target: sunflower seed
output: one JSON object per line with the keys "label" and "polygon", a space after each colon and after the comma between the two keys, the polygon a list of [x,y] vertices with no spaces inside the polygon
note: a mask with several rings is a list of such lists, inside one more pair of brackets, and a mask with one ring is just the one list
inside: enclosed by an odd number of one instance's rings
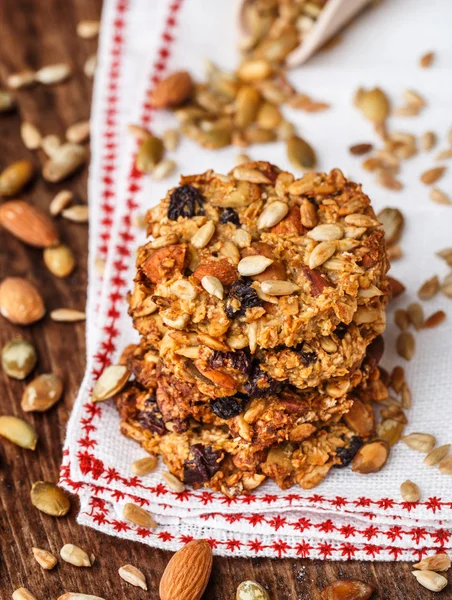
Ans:
{"label": "sunflower seed", "polygon": [[167,471],[162,472],[162,477],[165,482],[169,488],[175,492],[179,493],[183,491],[184,491],[185,487],[183,483],[174,475]]}
{"label": "sunflower seed", "polygon": [[446,193],[438,188],[433,188],[430,192],[430,199],[436,203],[438,204],[445,205],[452,205],[452,201]]}
{"label": "sunflower seed", "polygon": [[389,170],[381,169],[377,176],[377,181],[381,186],[395,191],[399,191],[403,189],[403,185],[400,181],[395,178]]}
{"label": "sunflower seed", "polygon": [[440,571],[447,571],[451,566],[451,561],[448,555],[444,553],[434,555],[430,556],[423,559],[420,562],[413,565],[414,568],[422,570],[431,570],[436,572]]}
{"label": "sunflower seed", "polygon": [[215,226],[214,222],[210,220],[200,227],[196,233],[191,237],[190,243],[196,248],[200,249],[204,248],[208,245],[212,238],[215,232]]}
{"label": "sunflower seed", "polygon": [[38,438],[35,430],[32,426],[21,419],[13,416],[5,416],[0,416],[0,436],[2,436],[18,446],[26,449],[35,450]]}
{"label": "sunflower seed", "polygon": [[439,290],[439,279],[437,275],[435,275],[424,282],[421,286],[418,291],[418,297],[422,300],[427,300],[432,298],[436,295]]}
{"label": "sunflower seed", "polygon": [[224,290],[223,285],[219,279],[215,276],[205,275],[201,280],[201,284],[204,289],[210,294],[216,297],[222,301],[224,294]]}
{"label": "sunflower seed", "polygon": [[156,165],[152,173],[152,178],[156,181],[162,180],[174,172],[176,168],[176,161],[168,159],[164,159]]}
{"label": "sunflower seed", "polygon": [[49,65],[38,70],[35,75],[35,80],[42,84],[49,85],[60,83],[68,79],[72,74],[72,70],[69,64],[65,63],[57,63],[52,65]]}
{"label": "sunflower seed", "polygon": [[24,121],[21,125],[20,131],[22,140],[26,148],[30,150],[35,150],[39,148],[41,143],[42,137],[40,132],[36,126],[29,122]]}
{"label": "sunflower seed", "polygon": [[418,486],[410,480],[407,480],[401,484],[400,489],[401,494],[403,499],[407,502],[418,502],[420,498],[420,491]]}
{"label": "sunflower seed", "polygon": [[429,52],[423,55],[422,55],[419,61],[421,68],[427,68],[431,66],[435,58],[435,53],[433,52]]}
{"label": "sunflower seed", "polygon": [[13,600],[37,600],[37,599],[30,591],[23,587],[20,587],[13,592],[12,597]]}
{"label": "sunflower seed", "polygon": [[391,385],[396,392],[400,393],[405,382],[405,376],[404,369],[399,366],[395,366],[391,374]]}
{"label": "sunflower seed", "polygon": [[444,311],[440,310],[435,312],[426,319],[424,323],[422,328],[426,329],[435,327],[441,324],[446,318],[446,314]]}
{"label": "sunflower seed", "polygon": [[10,111],[15,108],[16,104],[14,97],[7,91],[5,90],[0,90],[0,113],[5,113]]}
{"label": "sunflower seed", "polygon": [[415,328],[417,330],[421,329],[424,322],[424,315],[422,306],[419,303],[415,302],[411,303],[407,306],[407,313],[411,322]]}
{"label": "sunflower seed", "polygon": [[121,578],[125,581],[136,587],[139,587],[144,590],[147,590],[146,580],[144,574],[138,569],[132,565],[127,564],[119,568],[118,572]]}
{"label": "sunflower seed", "polygon": [[349,225],[360,227],[375,227],[380,225],[379,221],[376,219],[367,215],[356,213],[352,214],[345,215],[344,221]]}
{"label": "sunflower seed", "polygon": [[438,592],[442,590],[446,587],[448,582],[446,578],[439,574],[429,570],[424,570],[420,571],[413,571],[412,573],[420,584],[425,588],[429,590],[434,592]]}
{"label": "sunflower seed", "polygon": [[95,54],[91,54],[87,59],[84,64],[84,73],[88,78],[92,78],[94,75],[95,71],[97,67],[97,55]]}
{"label": "sunflower seed", "polygon": [[436,443],[436,439],[433,435],[424,433],[419,433],[415,432],[401,438],[404,443],[411,448],[422,453],[429,453],[434,447]]}
{"label": "sunflower seed", "polygon": [[408,89],[404,91],[403,95],[405,100],[408,105],[417,106],[415,107],[423,108],[427,105],[425,101],[419,93],[413,90],[409,89]]}
{"label": "sunflower seed", "polygon": [[35,76],[35,72],[28,70],[24,70],[24,71],[13,74],[7,77],[7,84],[9,88],[16,89],[21,89],[32,86],[36,81]]}
{"label": "sunflower seed", "polygon": [[418,105],[412,104],[408,104],[397,108],[393,110],[393,116],[404,117],[414,116],[418,116],[420,113],[421,107]]}
{"label": "sunflower seed", "polygon": [[56,557],[51,553],[45,550],[36,547],[32,547],[33,556],[38,563],[42,568],[46,570],[50,570],[54,568],[58,561]]}
{"label": "sunflower seed", "polygon": [[66,219],[75,223],[87,223],[89,219],[89,207],[86,205],[74,205],[62,210],[61,215]]}
{"label": "sunflower seed", "polygon": [[274,201],[266,207],[260,215],[258,219],[257,224],[258,229],[270,228],[274,226],[280,222],[287,214],[289,210],[288,204],[280,201]]}
{"label": "sunflower seed", "polygon": [[71,564],[77,567],[91,567],[92,563],[89,556],[84,550],[77,546],[73,544],[65,544],[60,551],[60,555],[62,559],[66,562]]}
{"label": "sunflower seed", "polygon": [[420,178],[421,182],[427,185],[433,184],[441,178],[444,174],[446,170],[446,167],[435,167],[426,171],[422,174]]}
{"label": "sunflower seed", "polygon": [[251,276],[259,274],[264,272],[274,261],[262,255],[252,255],[244,258],[239,262],[237,268],[239,273],[243,276]]}
{"label": "sunflower seed", "polygon": [[62,190],[58,192],[51,202],[49,206],[49,211],[52,216],[56,216],[62,212],[72,201],[74,196],[72,192],[68,190]]}
{"label": "sunflower seed", "polygon": [[394,321],[398,328],[403,331],[409,327],[410,321],[408,314],[404,309],[397,309],[394,314]]}
{"label": "sunflower seed", "polygon": [[105,401],[121,391],[126,384],[130,376],[130,374],[126,367],[122,365],[111,365],[106,367],[96,382],[93,389],[92,396],[93,402]]}
{"label": "sunflower seed", "polygon": [[448,148],[448,149],[443,150],[438,153],[435,158],[437,160],[446,160],[452,158],[452,148]]}
{"label": "sunflower seed", "polygon": [[163,132],[162,139],[165,149],[172,152],[178,148],[180,141],[180,136],[179,132],[175,129],[168,129]]}
{"label": "sunflower seed", "polygon": [[29,342],[20,338],[16,338],[5,345],[2,350],[2,365],[3,369],[8,376],[16,379],[21,380],[27,377],[35,367],[37,360],[37,355],[34,346]]}
{"label": "sunflower seed", "polygon": [[89,139],[90,135],[90,123],[88,120],[78,122],[70,126],[66,131],[66,138],[68,142],[79,144],[85,142]]}
{"label": "sunflower seed", "polygon": [[396,345],[397,353],[403,358],[407,360],[411,360],[414,355],[415,349],[415,341],[413,335],[409,332],[404,331],[397,336]]}
{"label": "sunflower seed", "polygon": [[43,176],[46,181],[55,182],[59,182],[72,174],[85,163],[88,157],[88,153],[85,147],[80,145],[67,142],[59,146],[44,165],[43,170]]}
{"label": "sunflower seed", "polygon": [[60,517],[66,515],[70,508],[70,501],[61,488],[52,483],[39,481],[39,482],[34,483],[31,489],[31,503],[42,512],[51,516]]}
{"label": "sunflower seed", "polygon": [[446,261],[447,264],[452,267],[452,248],[446,248],[442,250],[437,252],[436,251],[436,255]]}
{"label": "sunflower seed", "polygon": [[247,163],[250,162],[250,158],[248,155],[244,154],[240,154],[236,156],[235,160],[235,164],[239,166]]}
{"label": "sunflower seed", "polygon": [[53,321],[60,322],[77,322],[86,320],[86,312],[67,308],[60,308],[54,310],[50,312],[50,316]]}
{"label": "sunflower seed", "polygon": [[153,529],[157,527],[156,523],[149,512],[142,508],[132,503],[126,503],[123,508],[123,517],[127,520],[140,527],[145,527]]}
{"label": "sunflower seed", "polygon": [[234,169],[233,174],[234,178],[240,181],[246,181],[250,183],[263,184],[267,184],[271,183],[270,179],[262,172],[257,169],[250,168],[242,166],[239,166]]}
{"label": "sunflower seed", "polygon": [[421,143],[422,149],[425,151],[431,151],[436,144],[437,140],[436,134],[435,133],[431,131],[427,131],[422,135],[421,139]]}
{"label": "sunflower seed", "polygon": [[339,224],[335,224],[322,224],[318,225],[311,230],[307,233],[308,237],[317,241],[330,241],[339,240],[343,238],[344,234],[344,228]]}
{"label": "sunflower seed", "polygon": [[440,472],[444,474],[452,474],[452,456],[446,456],[446,457],[442,459],[439,463],[438,467]]}
{"label": "sunflower seed", "polygon": [[240,583],[237,589],[236,594],[236,600],[270,600],[268,592],[258,583],[254,581],[248,580]]}
{"label": "sunflower seed", "polygon": [[48,270],[57,277],[64,278],[71,274],[75,267],[75,259],[71,249],[67,246],[63,245],[59,245],[53,247],[45,248],[43,254],[44,263]]}
{"label": "sunflower seed", "polygon": [[90,39],[95,37],[98,35],[100,28],[100,21],[96,20],[82,20],[77,24],[76,31],[78,36],[84,39]]}
{"label": "sunflower seed", "polygon": [[158,463],[157,457],[152,455],[138,460],[133,462],[131,466],[131,469],[134,474],[140,476],[145,475],[149,473],[155,469]]}
{"label": "sunflower seed", "polygon": [[100,597],[88,594],[73,592],[67,592],[60,596],[59,596],[58,600],[103,600],[105,599]]}
{"label": "sunflower seed", "polygon": [[323,241],[317,244],[309,256],[309,268],[314,269],[321,265],[334,255],[336,249],[336,245],[332,242]]}
{"label": "sunflower seed", "polygon": [[43,151],[47,157],[52,158],[57,152],[61,145],[61,140],[57,135],[51,134],[43,137],[40,146]]}
{"label": "sunflower seed", "polygon": [[261,289],[263,293],[269,296],[278,296],[291,295],[300,288],[297,285],[291,282],[287,281],[272,280],[268,280],[261,283]]}
{"label": "sunflower seed", "polygon": [[444,459],[447,455],[450,449],[451,444],[446,444],[435,448],[431,450],[425,458],[424,463],[429,466],[434,466]]}
{"label": "sunflower seed", "polygon": [[315,152],[311,146],[303,139],[297,136],[292,136],[287,141],[287,145],[286,150],[288,159],[295,168],[302,170],[312,169],[316,167],[317,159]]}
{"label": "sunflower seed", "polygon": [[238,68],[237,73],[240,79],[246,82],[254,82],[263,80],[268,79],[272,71],[272,67],[270,63],[263,59],[250,59],[243,62]]}

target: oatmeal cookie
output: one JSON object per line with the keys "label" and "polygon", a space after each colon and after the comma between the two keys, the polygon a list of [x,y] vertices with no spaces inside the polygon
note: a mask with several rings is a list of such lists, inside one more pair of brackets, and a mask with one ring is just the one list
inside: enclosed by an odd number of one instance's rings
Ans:
{"label": "oatmeal cookie", "polygon": [[369,341],[381,332],[384,325],[382,314],[388,297],[387,268],[383,231],[360,185],[348,181],[337,168],[328,174],[309,173],[297,180],[291,175],[266,162],[254,162],[235,168],[227,177],[209,171],[201,175],[182,177],[180,186],[171,190],[158,206],[148,212],[149,233],[154,239],[138,249],[136,283],[129,299],[130,311],[135,327],[151,346],[158,348],[166,336],[174,332],[184,332],[199,344],[225,351],[249,349],[250,354],[283,346],[295,348],[316,338],[331,336],[342,325],[365,325]]}

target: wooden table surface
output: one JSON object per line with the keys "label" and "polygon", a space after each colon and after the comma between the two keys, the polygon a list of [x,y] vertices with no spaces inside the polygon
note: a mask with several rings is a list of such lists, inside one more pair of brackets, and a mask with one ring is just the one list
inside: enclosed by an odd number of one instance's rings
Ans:
{"label": "wooden table surface", "polygon": [[[112,538],[76,524],[77,503],[74,499],[69,516],[57,519],[44,515],[31,505],[29,494],[32,483],[38,480],[57,481],[66,424],[85,366],[84,324],[58,324],[45,317],[39,324],[19,329],[0,317],[0,346],[19,334],[35,343],[39,355],[37,373],[54,372],[64,379],[65,391],[63,401],[45,414],[29,413],[26,419],[36,427],[40,440],[36,452],[23,450],[2,439],[0,447],[0,599],[7,600],[18,586],[25,586],[40,600],[53,600],[66,591],[96,594],[108,600],[158,598],[158,583],[170,554],[141,544]],[[96,40],[82,40],[76,36],[75,26],[80,19],[99,18],[102,0],[0,0],[0,79],[5,88],[7,75],[27,67],[35,68],[58,61],[68,61],[74,65],[75,73],[68,83],[50,87],[39,86],[17,93],[18,111],[0,116],[0,169],[17,159],[29,158],[39,167],[45,155],[26,150],[18,134],[22,119],[33,122],[45,133],[63,134],[68,125],[89,117],[92,82],[83,73],[83,64],[96,47]],[[377,587],[375,598],[391,600],[420,600],[435,596],[414,581],[409,564],[395,563],[326,562],[303,560],[239,559],[215,558],[212,577],[204,597],[210,600],[233,600],[237,584],[246,579],[254,579],[267,586],[272,600],[318,599],[322,588],[336,578],[359,578]],[[43,267],[42,251],[26,246],[4,231],[0,231],[0,280],[7,276],[24,276],[36,284],[42,293],[48,310],[62,306],[83,309],[86,295],[87,227],[58,219],[58,227],[63,241],[72,248],[77,258],[77,269],[68,279],[58,280]],[[42,571],[31,555],[32,546],[48,549],[57,555],[62,544],[74,543],[94,553],[97,558],[95,565],[88,571],[61,562],[52,572]],[[47,210],[51,198],[60,188],[70,188],[80,202],[86,202],[86,170],[63,184],[48,184],[39,178],[22,196],[35,205]],[[0,413],[21,416],[20,401],[24,383],[9,378],[0,370]],[[146,575],[149,589],[147,593],[122,581],[117,574],[118,567],[130,562],[139,567]],[[452,599],[452,592],[445,590],[440,597]]]}

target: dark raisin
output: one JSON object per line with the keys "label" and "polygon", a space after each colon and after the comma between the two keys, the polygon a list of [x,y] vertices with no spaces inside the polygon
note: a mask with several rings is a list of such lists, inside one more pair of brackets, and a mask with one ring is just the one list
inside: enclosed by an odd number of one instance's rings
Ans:
{"label": "dark raisin", "polygon": [[161,413],[158,408],[156,401],[156,397],[153,396],[146,400],[144,410],[139,411],[137,417],[139,422],[143,428],[153,433],[164,435],[166,432],[165,424]]}
{"label": "dark raisin", "polygon": [[[228,297],[226,300],[226,311],[228,318],[231,318],[243,315],[247,308],[262,306],[262,302],[258,296],[254,288],[251,287],[252,283],[250,280],[244,279],[239,279],[232,284],[229,290]],[[238,303],[239,307],[234,306]]]}
{"label": "dark raisin", "polygon": [[267,395],[276,393],[281,387],[281,382],[278,381],[272,378],[263,371],[257,361],[255,361],[252,366],[248,381],[245,383],[244,387],[247,394],[253,398],[256,397],[261,397]]}
{"label": "dark raisin", "polygon": [[239,216],[235,210],[232,208],[228,207],[223,209],[219,221],[221,224],[232,223],[238,227],[240,227],[241,223],[240,222]]}
{"label": "dark raisin", "polygon": [[334,331],[334,333],[338,338],[342,340],[345,336],[348,330],[348,326],[344,323],[340,322]]}
{"label": "dark raisin", "polygon": [[352,461],[356,454],[363,444],[362,438],[358,436],[353,436],[350,441],[348,446],[336,449],[336,454],[340,462],[340,463],[333,465],[337,468],[342,468],[347,466]]}
{"label": "dark raisin", "polygon": [[317,353],[314,351],[309,351],[304,349],[304,344],[302,343],[295,348],[295,350],[299,355],[304,366],[306,367],[316,362],[317,358]]}
{"label": "dark raisin", "polygon": [[220,460],[222,456],[221,452],[213,450],[211,446],[205,446],[201,444],[196,444],[189,447],[189,458],[184,461],[184,474],[183,478],[185,483],[189,485],[199,484],[210,480],[220,468]]}
{"label": "dark raisin", "polygon": [[196,187],[189,185],[182,185],[174,190],[171,194],[167,215],[170,220],[176,220],[180,217],[185,217],[190,218],[196,215],[204,215],[203,197],[200,192]]}
{"label": "dark raisin", "polygon": [[220,418],[226,420],[234,417],[238,415],[242,412],[245,403],[248,399],[244,394],[237,394],[234,396],[227,396],[211,400],[210,407],[213,413]]}
{"label": "dark raisin", "polygon": [[239,351],[230,352],[214,351],[209,360],[209,365],[214,369],[225,367],[238,371],[246,375],[250,372],[251,366],[251,359],[244,351],[238,350]]}

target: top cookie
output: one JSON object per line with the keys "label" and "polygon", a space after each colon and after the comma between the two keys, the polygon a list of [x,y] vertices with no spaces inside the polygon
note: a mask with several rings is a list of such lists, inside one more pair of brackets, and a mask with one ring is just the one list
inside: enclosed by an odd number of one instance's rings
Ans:
{"label": "top cookie", "polygon": [[182,177],[180,186],[171,190],[158,206],[148,212],[149,233],[155,238],[139,249],[134,290],[129,299],[134,325],[150,345],[161,346],[164,337],[176,329],[191,334],[194,351],[200,345],[212,346],[212,340],[221,345],[224,351],[242,349],[255,353],[261,348],[294,347],[306,340],[330,335],[341,324],[368,324],[379,319],[388,295],[387,268],[383,231],[360,185],[348,181],[337,168],[328,174],[309,173],[296,180],[293,175],[265,162],[253,162],[235,168],[227,177],[210,171],[200,175]]}

